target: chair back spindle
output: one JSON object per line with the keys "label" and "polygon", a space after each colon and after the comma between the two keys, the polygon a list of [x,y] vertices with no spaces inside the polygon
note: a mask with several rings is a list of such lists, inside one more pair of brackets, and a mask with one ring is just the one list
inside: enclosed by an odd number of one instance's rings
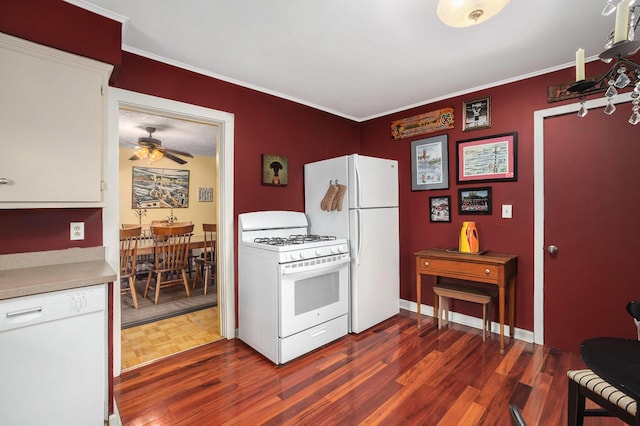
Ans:
{"label": "chair back spindle", "polygon": [[121,290],[121,294],[129,292],[131,293],[135,308],[138,309],[138,303],[135,288],[135,280],[137,264],[137,251],[139,238],[141,234],[141,226],[135,226],[131,227],[127,227],[120,230],[120,276],[121,280],[127,279],[129,286]]}

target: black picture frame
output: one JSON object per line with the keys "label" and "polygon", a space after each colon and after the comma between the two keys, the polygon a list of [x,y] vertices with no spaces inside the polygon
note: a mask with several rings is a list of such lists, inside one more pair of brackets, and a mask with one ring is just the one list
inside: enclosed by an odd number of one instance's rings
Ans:
{"label": "black picture frame", "polygon": [[458,214],[463,215],[492,215],[492,187],[476,187],[474,188],[458,188]]}
{"label": "black picture frame", "polygon": [[491,116],[490,112],[491,106],[491,97],[486,97],[464,102],[463,103],[463,110],[464,114],[463,121],[463,131],[468,131],[489,128],[491,127]]}
{"label": "black picture frame", "polygon": [[460,184],[482,182],[517,181],[517,132],[512,132],[479,138],[457,141],[456,146],[456,182]]}
{"label": "black picture frame", "polygon": [[448,135],[445,134],[423,139],[411,141],[411,153],[412,191],[440,189],[449,189]]}
{"label": "black picture frame", "polygon": [[435,223],[451,223],[451,196],[433,196],[429,198],[429,212],[430,222]]}

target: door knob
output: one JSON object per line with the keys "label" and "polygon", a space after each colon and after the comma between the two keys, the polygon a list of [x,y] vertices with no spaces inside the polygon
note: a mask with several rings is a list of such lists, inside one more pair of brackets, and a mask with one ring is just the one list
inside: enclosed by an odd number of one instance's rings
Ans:
{"label": "door knob", "polygon": [[557,246],[553,245],[549,245],[547,248],[547,252],[550,254],[555,254],[559,251],[558,250]]}

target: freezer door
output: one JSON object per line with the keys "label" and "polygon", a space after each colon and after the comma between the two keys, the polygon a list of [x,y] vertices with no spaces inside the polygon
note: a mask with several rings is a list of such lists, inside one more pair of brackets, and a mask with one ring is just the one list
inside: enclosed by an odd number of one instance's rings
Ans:
{"label": "freezer door", "polygon": [[[348,163],[347,156],[344,156],[305,164],[304,171],[305,209],[309,223],[309,233],[323,235],[331,235],[341,238],[348,238],[348,212],[349,206],[348,199],[351,187],[348,181],[348,173],[347,169]],[[336,181],[341,185],[346,185],[341,206],[336,205],[336,209],[323,210],[320,205],[330,189],[330,184],[335,185]]]}
{"label": "freezer door", "polygon": [[359,333],[391,317],[399,312],[399,223],[397,208],[381,208],[379,209],[368,209],[350,210],[351,235],[350,242],[352,262],[351,275],[351,332]]}
{"label": "freezer door", "polygon": [[398,207],[398,162],[393,160],[370,157],[355,154],[348,157],[349,161],[349,181],[351,188],[349,202],[349,208],[361,208],[394,207]]}

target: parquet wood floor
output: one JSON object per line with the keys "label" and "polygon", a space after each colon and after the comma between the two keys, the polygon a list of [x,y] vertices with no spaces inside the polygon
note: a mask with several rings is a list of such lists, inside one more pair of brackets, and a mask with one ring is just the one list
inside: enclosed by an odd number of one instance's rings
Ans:
{"label": "parquet wood floor", "polygon": [[[401,311],[398,315],[358,335],[350,335],[282,366],[276,366],[238,339],[217,341],[122,374],[115,382],[115,396],[123,424],[127,426],[236,425],[510,425],[508,405],[512,403],[520,407],[528,425],[566,425],[567,370],[585,366],[578,356],[543,346],[507,339],[507,353],[499,355],[499,336],[493,334],[483,344],[480,330],[453,323],[439,331],[430,317],[423,317],[423,328],[418,331],[414,312]],[[618,419],[587,418],[584,425],[621,425]]]}
{"label": "parquet wood floor", "polygon": [[220,339],[218,307],[214,307],[139,326],[126,329],[121,331],[122,356],[121,367],[124,371],[197,347]]}

